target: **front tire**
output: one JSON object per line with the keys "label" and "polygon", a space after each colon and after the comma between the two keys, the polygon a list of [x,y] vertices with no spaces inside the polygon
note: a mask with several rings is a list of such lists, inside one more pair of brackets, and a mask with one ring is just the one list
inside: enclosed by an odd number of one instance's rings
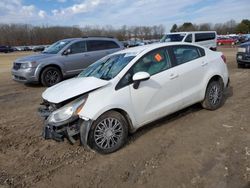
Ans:
{"label": "front tire", "polygon": [[223,98],[223,92],[224,88],[223,83],[221,80],[217,81],[213,80],[211,81],[210,81],[207,87],[205,95],[205,98],[202,103],[203,108],[207,109],[208,110],[215,110],[222,106]]}
{"label": "front tire", "polygon": [[42,85],[47,86],[45,87],[49,87],[54,85],[60,82],[61,80],[62,82],[62,76],[61,72],[58,68],[54,67],[48,67],[44,69],[41,74],[41,81]]}
{"label": "front tire", "polygon": [[91,128],[88,141],[91,148],[95,150],[100,153],[106,154],[111,153],[119,149],[126,143],[128,135],[128,124],[125,118],[119,113],[115,111],[109,111],[100,116],[93,124]]}

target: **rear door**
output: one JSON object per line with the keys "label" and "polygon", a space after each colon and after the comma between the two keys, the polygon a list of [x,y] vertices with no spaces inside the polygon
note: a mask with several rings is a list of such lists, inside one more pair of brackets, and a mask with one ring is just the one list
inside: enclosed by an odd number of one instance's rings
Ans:
{"label": "rear door", "polygon": [[202,48],[190,45],[176,45],[171,47],[171,51],[173,54],[175,65],[176,72],[178,72],[179,79],[181,84],[181,89],[183,100],[183,107],[187,106],[199,101],[200,100],[201,92],[204,87],[203,86],[203,79],[206,72],[208,68],[208,61],[205,56],[205,52]]}

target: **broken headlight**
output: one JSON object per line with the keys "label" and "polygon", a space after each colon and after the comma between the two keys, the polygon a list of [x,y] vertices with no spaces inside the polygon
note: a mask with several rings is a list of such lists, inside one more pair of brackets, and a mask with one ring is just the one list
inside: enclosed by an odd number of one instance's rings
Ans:
{"label": "broken headlight", "polygon": [[78,114],[82,109],[86,101],[87,97],[88,96],[82,96],[84,97],[80,97],[66,105],[58,109],[51,113],[47,120],[49,124],[62,124],[70,122],[78,118]]}

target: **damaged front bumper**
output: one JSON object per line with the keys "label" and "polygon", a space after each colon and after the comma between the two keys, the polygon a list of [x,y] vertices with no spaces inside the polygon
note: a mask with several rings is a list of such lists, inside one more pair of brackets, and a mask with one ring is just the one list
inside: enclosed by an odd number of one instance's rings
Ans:
{"label": "damaged front bumper", "polygon": [[46,139],[51,139],[61,142],[59,141],[64,141],[64,138],[67,138],[70,142],[70,143],[74,144],[80,132],[80,120],[76,120],[73,122],[72,122],[65,124],[60,125],[54,124],[50,124],[45,120],[44,128],[42,136]]}
{"label": "damaged front bumper", "polygon": [[49,116],[53,111],[54,110],[47,107],[39,108],[39,112],[40,116],[44,118],[44,126],[43,130],[42,135],[45,139],[52,139],[59,142],[64,141],[64,139],[67,139],[71,144],[75,144],[76,140],[80,138],[81,145],[88,147],[88,136],[89,132],[92,122],[91,120],[84,120],[78,117],[70,120],[64,123],[52,124],[48,122],[48,118]]}

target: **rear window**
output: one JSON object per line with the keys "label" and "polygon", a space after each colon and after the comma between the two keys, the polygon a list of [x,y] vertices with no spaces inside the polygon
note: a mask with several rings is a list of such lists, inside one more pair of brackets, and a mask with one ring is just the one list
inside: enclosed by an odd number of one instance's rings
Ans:
{"label": "rear window", "polygon": [[196,33],[195,36],[195,42],[199,42],[209,40],[214,40],[216,38],[216,34],[213,32],[211,33]]}
{"label": "rear window", "polygon": [[112,41],[104,40],[89,40],[91,41],[87,41],[87,50],[90,51],[96,51],[101,50],[112,49],[119,48],[119,46],[116,42]]}
{"label": "rear window", "polygon": [[173,49],[174,57],[175,55],[177,65],[179,65],[193,60],[201,57],[205,55],[205,51],[201,48],[193,46],[185,45],[177,45],[172,47]]}

